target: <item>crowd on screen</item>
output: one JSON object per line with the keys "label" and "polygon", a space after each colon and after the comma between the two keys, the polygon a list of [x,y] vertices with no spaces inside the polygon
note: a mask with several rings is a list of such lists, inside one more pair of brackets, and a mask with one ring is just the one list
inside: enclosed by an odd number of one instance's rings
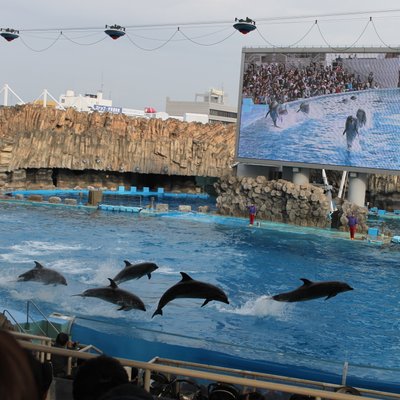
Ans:
{"label": "crowd on screen", "polygon": [[377,87],[374,78],[373,71],[366,77],[362,78],[359,73],[356,75],[344,69],[340,58],[330,65],[324,65],[318,62],[312,62],[308,65],[294,67],[283,63],[269,63],[261,64],[249,63],[243,77],[243,97],[252,97],[254,104],[265,104],[275,100],[280,103],[322,95],[347,92],[355,90],[362,90]]}

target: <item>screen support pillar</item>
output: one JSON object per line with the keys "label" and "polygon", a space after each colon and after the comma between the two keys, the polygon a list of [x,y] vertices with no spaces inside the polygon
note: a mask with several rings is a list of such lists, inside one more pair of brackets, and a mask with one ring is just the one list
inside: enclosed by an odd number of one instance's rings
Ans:
{"label": "screen support pillar", "polygon": [[363,173],[349,172],[348,197],[348,201],[352,202],[361,207],[365,207],[365,202],[367,183],[367,174]]}

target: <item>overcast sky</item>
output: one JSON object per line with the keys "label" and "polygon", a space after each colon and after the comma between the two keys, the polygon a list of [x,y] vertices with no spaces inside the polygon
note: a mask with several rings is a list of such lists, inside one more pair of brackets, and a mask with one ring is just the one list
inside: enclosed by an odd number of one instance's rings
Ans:
{"label": "overcast sky", "polygon": [[[164,112],[167,95],[173,100],[193,101],[196,93],[203,93],[212,88],[223,89],[228,96],[228,104],[237,105],[242,47],[290,46],[297,42],[311,29],[309,34],[296,45],[301,46],[327,46],[317,27],[311,28],[316,19],[326,41],[332,46],[352,44],[356,41],[372,16],[375,25],[369,24],[358,45],[363,46],[383,46],[382,41],[391,46],[400,46],[399,25],[400,21],[400,4],[398,0],[337,0],[333,1],[319,0],[154,0],[150,1],[130,0],[14,0],[3,3],[0,15],[0,28],[20,29],[20,38],[9,43],[0,37],[0,90],[6,83],[26,102],[37,99],[45,88],[57,99],[69,88],[77,94],[94,93],[102,89],[105,97],[113,99],[113,106],[141,109],[148,106]],[[235,17],[241,18],[250,17],[257,22],[257,30],[244,36],[232,28]],[[127,35],[114,41],[103,33],[105,24],[117,24],[127,27]],[[290,20],[270,19],[275,17],[294,17]],[[387,13],[371,12],[380,10],[399,10]],[[68,28],[82,28],[79,32]],[[347,12],[348,15],[333,15]],[[0,105],[4,96],[0,95]]]}

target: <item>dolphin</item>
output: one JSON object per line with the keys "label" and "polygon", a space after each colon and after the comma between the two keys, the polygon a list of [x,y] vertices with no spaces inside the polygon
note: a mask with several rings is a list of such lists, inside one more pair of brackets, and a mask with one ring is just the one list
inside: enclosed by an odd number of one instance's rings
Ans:
{"label": "dolphin", "polygon": [[277,125],[277,121],[279,113],[279,104],[277,101],[273,101],[269,106],[269,109],[265,116],[265,119],[269,114],[271,118],[275,127],[279,127]]}
{"label": "dolphin", "polygon": [[347,117],[344,132],[343,130],[343,135],[346,134],[347,145],[347,149],[350,150],[352,146],[355,139],[359,133],[358,130],[358,122],[357,118],[353,117],[351,115]]}
{"label": "dolphin", "polygon": [[116,304],[119,306],[118,310],[128,311],[134,309],[145,311],[147,311],[143,302],[139,297],[134,294],[119,288],[112,278],[108,278],[110,282],[110,286],[92,289],[86,289],[83,293],[72,296],[91,297],[98,298],[111,303]]}
{"label": "dolphin", "polygon": [[301,112],[308,114],[310,110],[310,105],[307,103],[303,102],[299,105],[299,110],[298,108],[297,112],[303,111]]}
{"label": "dolphin", "polygon": [[358,109],[356,113],[357,123],[359,128],[361,128],[366,124],[367,120],[365,111],[362,109]]}
{"label": "dolphin", "polygon": [[34,281],[41,282],[45,284],[54,284],[54,285],[58,284],[67,285],[66,279],[58,272],[54,270],[45,267],[37,261],[34,261],[36,267],[18,276],[18,281]]}
{"label": "dolphin", "polygon": [[317,282],[313,282],[307,279],[301,278],[304,284],[293,291],[275,295],[272,298],[277,301],[288,302],[294,302],[310,300],[323,297],[326,297],[325,301],[326,300],[337,295],[339,293],[349,291],[354,289],[344,282],[334,281]]}
{"label": "dolphin", "polygon": [[162,308],[171,301],[177,298],[196,298],[205,299],[205,300],[201,307],[205,306],[209,302],[213,300],[229,304],[227,296],[221,289],[211,284],[192,279],[189,275],[183,272],[180,272],[182,278],[179,282],[168,289],[162,296],[159,302],[156,310],[152,316],[152,318],[156,315],[163,315]]}
{"label": "dolphin", "polygon": [[124,259],[125,267],[113,278],[114,282],[119,283],[134,279],[138,279],[143,276],[147,275],[150,280],[152,271],[153,273],[159,267],[155,263],[145,262],[137,264],[132,264],[128,261]]}

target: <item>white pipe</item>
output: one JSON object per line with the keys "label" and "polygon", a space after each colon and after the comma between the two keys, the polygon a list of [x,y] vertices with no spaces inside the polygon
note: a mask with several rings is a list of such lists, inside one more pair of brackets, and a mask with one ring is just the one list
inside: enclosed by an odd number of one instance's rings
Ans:
{"label": "white pipe", "polygon": [[343,192],[343,191],[345,184],[347,173],[347,171],[343,171],[342,177],[339,189],[338,196],[340,198],[342,198]]}

